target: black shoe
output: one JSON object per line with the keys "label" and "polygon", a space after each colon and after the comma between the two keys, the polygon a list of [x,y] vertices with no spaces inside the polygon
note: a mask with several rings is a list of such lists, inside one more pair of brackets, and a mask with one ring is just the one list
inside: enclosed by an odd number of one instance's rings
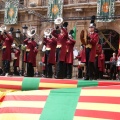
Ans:
{"label": "black shoe", "polygon": [[85,77],[84,80],[89,80],[89,77]]}

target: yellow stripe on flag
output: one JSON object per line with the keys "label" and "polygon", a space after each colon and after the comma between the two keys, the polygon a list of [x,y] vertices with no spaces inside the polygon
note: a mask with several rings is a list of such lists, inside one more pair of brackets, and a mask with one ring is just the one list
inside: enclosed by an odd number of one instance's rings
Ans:
{"label": "yellow stripe on flag", "polygon": [[34,90],[32,91],[21,91],[23,92],[19,91],[13,92],[6,94],[9,95],[40,95],[43,96],[41,95],[48,96],[50,92],[50,90],[43,90],[45,91],[39,90]]}
{"label": "yellow stripe on flag", "polygon": [[25,107],[38,108],[44,108],[44,106],[46,102],[47,101],[5,101],[1,104],[1,108],[8,107],[12,107],[10,108],[15,107]]}
{"label": "yellow stripe on flag", "polygon": [[22,81],[13,81],[7,80],[9,81],[5,80],[0,80],[0,84],[7,85],[21,85],[22,83]]}
{"label": "yellow stripe on flag", "polygon": [[[114,97],[120,97],[120,90],[116,90],[106,89],[99,89],[101,90],[95,89],[88,89],[90,90],[86,89],[82,89],[81,92],[80,96],[104,96],[109,97],[107,96]],[[113,93],[115,94],[110,94]]]}
{"label": "yellow stripe on flag", "polygon": [[58,83],[60,84],[56,83],[41,83],[40,82],[39,87],[43,88],[41,87],[50,88],[77,88],[77,85],[73,84],[62,84]]}
{"label": "yellow stripe on flag", "polygon": [[40,116],[40,114],[26,114],[20,113],[22,114],[16,113],[11,113],[13,114],[9,113],[3,114],[4,113],[0,114],[0,120],[39,120]]}
{"label": "yellow stripe on flag", "polygon": [[90,110],[94,110],[103,111],[116,112],[120,112],[120,104],[113,104],[99,103],[92,103],[84,102],[80,102],[77,104],[77,108],[75,109],[79,109]]}
{"label": "yellow stripe on flag", "polygon": [[76,116],[72,119],[75,120],[110,120],[108,119],[97,118],[87,117],[80,117]]}

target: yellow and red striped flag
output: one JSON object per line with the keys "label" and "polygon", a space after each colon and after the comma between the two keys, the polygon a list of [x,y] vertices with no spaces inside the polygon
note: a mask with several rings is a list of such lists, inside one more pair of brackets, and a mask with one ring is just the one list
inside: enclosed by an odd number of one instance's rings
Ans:
{"label": "yellow and red striped flag", "polygon": [[101,86],[82,88],[75,88],[48,90],[43,90],[23,91],[11,92],[6,94],[5,96],[0,99],[1,104],[0,105],[0,120],[120,120],[120,85],[114,85],[109,86]]}

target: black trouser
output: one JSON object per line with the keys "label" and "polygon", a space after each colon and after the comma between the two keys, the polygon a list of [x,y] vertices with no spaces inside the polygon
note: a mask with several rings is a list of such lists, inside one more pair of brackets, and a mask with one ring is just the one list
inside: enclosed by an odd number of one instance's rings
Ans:
{"label": "black trouser", "polygon": [[82,70],[83,72],[82,68],[79,68],[78,71],[78,78],[82,78]]}
{"label": "black trouser", "polygon": [[72,63],[64,63],[64,78],[71,79],[72,77]]}
{"label": "black trouser", "polygon": [[98,61],[98,57],[99,56],[95,57],[95,61],[94,65],[95,69],[94,72],[95,70],[95,77],[94,75],[95,79],[98,79],[99,78],[99,74]]}
{"label": "black trouser", "polygon": [[10,71],[10,61],[7,60],[3,60],[3,74],[9,73]]}
{"label": "black trouser", "polygon": [[116,65],[111,65],[110,70],[110,79],[112,79],[116,80]]}
{"label": "black trouser", "polygon": [[16,62],[16,58],[13,63],[14,69],[14,73],[15,75],[19,75],[19,72],[17,70],[17,66],[15,66]]}
{"label": "black trouser", "polygon": [[94,69],[95,70],[94,66],[94,62],[89,62],[89,78],[91,81],[94,77],[94,71],[95,73]]}
{"label": "black trouser", "polygon": [[27,63],[27,77],[34,77],[34,68],[32,64],[33,63]]}
{"label": "black trouser", "polygon": [[48,62],[49,58],[50,50],[46,50],[45,55],[45,62],[46,66],[45,64],[46,76],[48,78],[52,78],[53,73],[52,66],[53,64]]}
{"label": "black trouser", "polygon": [[91,49],[90,48],[86,48],[86,78],[89,79],[89,58]]}
{"label": "black trouser", "polygon": [[99,71],[99,78],[102,79],[103,79],[103,71]]}
{"label": "black trouser", "polygon": [[65,62],[63,61],[59,61],[59,59],[61,48],[57,48],[56,51],[56,63],[57,61],[56,70],[56,77],[62,79],[63,79],[65,75],[64,74],[64,68]]}

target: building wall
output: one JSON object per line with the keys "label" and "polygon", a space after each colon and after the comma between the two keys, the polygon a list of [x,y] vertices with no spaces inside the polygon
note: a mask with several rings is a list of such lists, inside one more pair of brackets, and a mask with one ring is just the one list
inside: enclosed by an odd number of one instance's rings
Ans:
{"label": "building wall", "polygon": [[[97,3],[96,0],[64,0],[64,6],[63,13],[63,17],[82,17],[96,15],[97,7],[96,8]],[[18,18],[18,24],[14,25],[8,25],[7,28],[8,29],[12,26],[15,30],[20,29],[22,32],[22,26],[26,25],[29,26],[31,25],[36,27],[37,31],[37,33],[40,37],[41,39],[43,36],[44,30],[49,27],[53,27],[54,29],[54,25],[53,23],[45,22],[41,22],[40,17],[38,17],[25,11],[21,9],[19,9]],[[47,6],[48,0],[24,0],[24,6],[27,6],[29,9],[34,10],[39,13],[43,15],[43,16],[47,16]],[[80,33],[82,29],[88,29],[88,28],[90,21],[91,20],[77,20],[75,21],[68,21],[69,23],[68,30],[71,30],[74,26],[75,24],[77,27],[77,38],[75,47],[76,46],[79,50],[80,43],[81,45],[80,38]],[[114,21],[116,22],[104,23],[98,23],[96,22],[98,30],[99,29],[109,29],[107,28],[117,31],[119,34],[120,32],[120,20],[118,19]],[[42,51],[41,52],[42,46],[39,46],[39,51],[37,57],[37,67],[40,71],[42,68],[38,65],[39,61],[41,61]],[[5,24],[3,23],[4,17],[4,8],[3,10],[1,6],[0,8],[0,25]],[[118,0],[115,5],[116,6],[115,10],[115,14],[118,15],[120,15],[120,10],[119,5],[120,7],[120,3]],[[30,3],[32,2],[34,2],[36,3],[36,7],[30,7]],[[76,8],[82,8],[83,11],[78,12],[77,13]],[[2,64],[1,60],[0,59],[0,64]],[[1,50],[0,52],[0,57],[1,55]]]}

